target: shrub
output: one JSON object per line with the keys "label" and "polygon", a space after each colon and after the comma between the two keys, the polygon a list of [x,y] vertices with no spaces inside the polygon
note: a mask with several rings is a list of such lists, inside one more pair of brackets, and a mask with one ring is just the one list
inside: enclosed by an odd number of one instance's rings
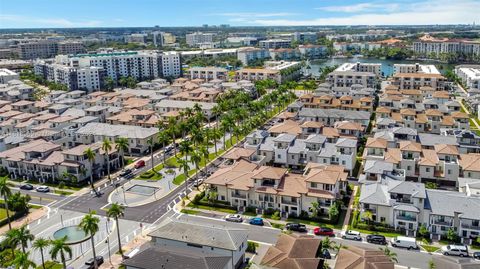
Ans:
{"label": "shrub", "polygon": [[266,210],[265,208],[264,215],[273,215],[275,212],[276,211],[272,208],[267,208]]}
{"label": "shrub", "polygon": [[174,172],[174,170],[173,169],[170,169],[166,170],[166,173],[169,174],[173,174]]}
{"label": "shrub", "polygon": [[275,220],[279,220],[281,219],[280,212],[278,211],[276,211],[272,214],[271,219]]}
{"label": "shrub", "polygon": [[197,194],[192,201],[193,204],[198,204],[205,196],[205,191],[201,191],[203,192]]}
{"label": "shrub", "polygon": [[65,188],[65,184],[62,180],[58,185],[59,190],[60,189],[64,189]]}
{"label": "shrub", "polygon": [[293,212],[291,213],[289,213],[288,218],[297,218],[297,214]]}
{"label": "shrub", "polygon": [[246,252],[252,253],[256,253],[256,249],[259,245],[260,244],[250,241],[247,242],[247,247]]}
{"label": "shrub", "polygon": [[256,207],[253,207],[249,206],[251,207],[246,207],[245,212],[253,213],[256,214]]}
{"label": "shrub", "polygon": [[154,176],[155,174],[155,172],[153,171],[149,170],[145,172],[141,174],[140,173],[140,178],[147,179],[148,179]]}
{"label": "shrub", "polygon": [[299,216],[300,219],[309,219],[308,211],[307,213],[306,211],[302,210]]}

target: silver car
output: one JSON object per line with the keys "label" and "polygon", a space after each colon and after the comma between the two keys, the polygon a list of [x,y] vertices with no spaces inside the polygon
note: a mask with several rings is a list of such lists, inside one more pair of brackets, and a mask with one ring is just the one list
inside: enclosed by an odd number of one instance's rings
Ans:
{"label": "silver car", "polygon": [[241,215],[237,214],[230,214],[232,215],[227,215],[225,218],[226,221],[235,222],[243,222],[243,219]]}

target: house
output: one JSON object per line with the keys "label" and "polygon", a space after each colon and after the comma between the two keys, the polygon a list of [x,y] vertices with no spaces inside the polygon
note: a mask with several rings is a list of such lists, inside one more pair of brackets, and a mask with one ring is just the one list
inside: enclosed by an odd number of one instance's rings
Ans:
{"label": "house", "polygon": [[333,268],[338,269],[344,269],[348,268],[357,269],[392,269],[396,266],[390,259],[390,258],[385,255],[383,251],[376,249],[369,248],[365,247],[349,246],[348,248],[341,248],[338,254]]}
{"label": "house", "polygon": [[270,246],[260,262],[260,267],[265,268],[292,269],[318,269],[322,263],[321,259],[317,257],[317,252],[321,244],[321,240],[310,235],[284,234],[282,233],[277,240],[276,245]]}
{"label": "house", "polygon": [[247,246],[247,231],[243,229],[227,228],[220,226],[202,225],[197,223],[193,223],[178,221],[167,220],[160,224],[158,228],[148,234],[152,239],[152,245],[160,249],[178,248],[187,250],[196,255],[214,256],[223,257],[219,260],[224,261],[225,257],[228,257],[228,265],[219,268],[235,269],[239,268],[245,263],[245,253]]}

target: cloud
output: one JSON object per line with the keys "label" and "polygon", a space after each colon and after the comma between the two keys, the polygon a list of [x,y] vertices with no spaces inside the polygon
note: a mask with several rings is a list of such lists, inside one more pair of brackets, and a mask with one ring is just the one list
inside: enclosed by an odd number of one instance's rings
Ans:
{"label": "cloud", "polygon": [[46,18],[30,17],[18,15],[4,14],[0,14],[0,21],[14,23],[20,27],[24,25],[38,25],[38,27],[45,27],[43,26],[50,27],[95,27],[101,25],[102,21],[97,20],[77,21],[73,21],[62,18]]}
{"label": "cloud", "polygon": [[298,13],[281,12],[273,13],[260,13],[240,12],[234,12],[230,13],[226,12],[228,13],[215,13],[210,15],[222,16],[231,17],[250,18],[255,17],[253,18],[258,18],[277,17],[281,17],[299,15]]}
{"label": "cloud", "polygon": [[330,12],[356,13],[367,11],[378,10],[384,10],[393,11],[399,8],[399,4],[390,4],[384,3],[380,4],[376,3],[361,3],[352,5],[330,6],[326,6],[317,8],[314,9]]}
{"label": "cloud", "polygon": [[[278,26],[324,25],[414,25],[451,24],[470,23],[473,21],[479,21],[480,1],[470,0],[466,0],[448,1],[446,0],[430,1],[403,4],[400,10],[387,11],[383,10],[369,10],[365,13],[355,14],[348,16],[331,16],[331,14],[326,14],[327,16],[309,19],[298,20],[288,19],[263,19],[259,18],[246,21],[251,25]],[[352,10],[345,7],[344,10]]]}

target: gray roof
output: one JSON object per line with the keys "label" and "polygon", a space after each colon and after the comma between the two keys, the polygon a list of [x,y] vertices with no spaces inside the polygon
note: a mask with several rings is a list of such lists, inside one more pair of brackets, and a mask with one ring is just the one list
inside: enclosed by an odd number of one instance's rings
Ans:
{"label": "gray roof", "polygon": [[389,201],[390,199],[388,193],[387,186],[379,183],[374,182],[376,183],[366,183],[362,185],[360,195],[359,202],[362,203],[381,205],[383,205],[390,206]]}
{"label": "gray roof", "polygon": [[417,130],[411,128],[405,127],[394,127],[390,130],[395,134],[402,134],[416,136],[417,134]]}
{"label": "gray roof", "polygon": [[299,112],[299,117],[326,117],[333,118],[341,120],[370,120],[370,112],[360,111],[341,110],[337,109],[328,109],[306,108],[302,108]]}
{"label": "gray roof", "polygon": [[263,130],[257,130],[259,129],[255,130],[249,134],[248,133],[247,138],[262,138],[262,139],[268,136],[269,135],[267,131]]}
{"label": "gray roof", "polygon": [[291,146],[289,148],[288,152],[294,154],[298,154],[304,151],[306,147],[305,140],[301,139],[297,139],[293,142],[295,143]]}
{"label": "gray roof", "polygon": [[283,142],[290,143],[295,140],[296,136],[292,134],[284,133],[282,133],[273,139],[274,142]]}
{"label": "gray roof", "polygon": [[262,151],[274,151],[274,137],[267,137],[263,143],[261,144],[259,149]]}
{"label": "gray roof", "polygon": [[318,155],[320,157],[324,157],[331,158],[331,156],[335,155],[337,151],[335,144],[329,143],[325,143],[323,147]]}
{"label": "gray roof", "polygon": [[189,223],[185,222],[168,220],[161,224],[159,228],[148,235],[152,237],[167,239],[196,244],[235,251],[247,240],[247,230],[243,229],[226,228],[202,225],[197,223]]}
{"label": "gray roof", "polygon": [[318,134],[310,134],[305,141],[307,143],[321,144],[325,143],[326,139],[326,137],[322,135]]}
{"label": "gray roof", "polygon": [[357,144],[357,140],[355,139],[343,138],[339,138],[336,143],[335,145],[338,147],[345,147],[352,148],[356,148]]}
{"label": "gray roof", "polygon": [[127,125],[115,125],[104,123],[89,123],[79,129],[78,129],[76,133],[82,135],[95,135],[111,137],[140,138],[138,139],[148,138],[158,133],[159,132],[157,128],[146,128],[137,126]]}
{"label": "gray roof", "polygon": [[407,181],[389,180],[388,179],[387,183],[389,190],[389,192],[410,195],[413,197],[418,198],[426,198],[425,187],[423,183],[419,183]]}
{"label": "gray roof", "polygon": [[67,116],[78,117],[82,117],[86,115],[86,112],[84,110],[76,108],[69,108],[60,115],[63,116]]}
{"label": "gray roof", "polygon": [[379,118],[377,122],[376,121],[376,125],[388,125],[395,124],[396,122],[396,121],[390,118]]}
{"label": "gray roof", "polygon": [[464,193],[449,191],[438,190],[430,189],[426,189],[427,198],[427,202],[425,207],[431,210],[432,214],[438,215],[449,216],[453,217],[457,212],[460,218],[464,218],[471,219],[480,220],[480,197],[468,196]]}
{"label": "gray roof", "polygon": [[386,171],[393,171],[394,168],[392,163],[386,162],[382,160],[366,160],[365,163],[364,168],[364,172],[366,172],[376,174],[383,174],[385,170]]}
{"label": "gray roof", "polygon": [[374,138],[381,138],[386,140],[390,142],[394,142],[395,140],[393,133],[387,130],[388,131],[383,131],[377,132],[374,134]]}
{"label": "gray roof", "polygon": [[456,147],[458,144],[456,138],[453,136],[447,136],[434,134],[426,133],[419,133],[418,135],[418,139],[422,146],[433,146],[437,144],[455,145]]}
{"label": "gray roof", "polygon": [[231,260],[231,256],[220,256],[210,253],[200,253],[197,251],[192,251],[187,248],[181,249],[165,248],[164,246],[158,247],[152,246],[132,257],[123,261],[123,264],[130,267],[146,269],[155,269],[159,268],[168,269],[175,269],[179,268],[192,269],[224,269]]}
{"label": "gray roof", "polygon": [[416,207],[412,205],[404,204],[401,204],[394,206],[394,209],[397,210],[413,212],[420,213],[420,210]]}

